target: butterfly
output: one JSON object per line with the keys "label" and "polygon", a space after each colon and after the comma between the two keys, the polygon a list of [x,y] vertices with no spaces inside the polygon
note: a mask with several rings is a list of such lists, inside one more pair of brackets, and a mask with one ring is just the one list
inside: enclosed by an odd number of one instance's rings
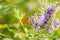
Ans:
{"label": "butterfly", "polygon": [[28,17],[26,18],[24,18],[22,22],[24,25],[28,25],[30,22]]}

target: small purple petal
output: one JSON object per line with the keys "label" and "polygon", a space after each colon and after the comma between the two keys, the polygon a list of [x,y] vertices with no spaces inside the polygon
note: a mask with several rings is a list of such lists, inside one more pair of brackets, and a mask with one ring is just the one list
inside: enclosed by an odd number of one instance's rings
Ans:
{"label": "small purple petal", "polygon": [[50,7],[49,6],[48,11],[50,11],[54,8]]}
{"label": "small purple petal", "polygon": [[46,32],[50,32],[50,30],[46,30]]}
{"label": "small purple petal", "polygon": [[41,24],[38,22],[37,21],[36,26],[39,26]]}
{"label": "small purple petal", "polygon": [[39,26],[35,29],[39,31],[40,30],[40,26]]}
{"label": "small purple petal", "polygon": [[42,17],[38,16],[39,19],[42,19],[40,18]]}
{"label": "small purple petal", "polygon": [[33,29],[34,28],[34,24],[32,24]]}
{"label": "small purple petal", "polygon": [[48,14],[47,15],[46,13],[45,18],[47,21],[50,17],[50,15]]}
{"label": "small purple petal", "polygon": [[55,21],[55,25],[59,25],[60,23],[56,18]]}
{"label": "small purple petal", "polygon": [[57,26],[54,27],[57,28]]}
{"label": "small purple petal", "polygon": [[32,22],[32,18],[30,18],[30,22]]}

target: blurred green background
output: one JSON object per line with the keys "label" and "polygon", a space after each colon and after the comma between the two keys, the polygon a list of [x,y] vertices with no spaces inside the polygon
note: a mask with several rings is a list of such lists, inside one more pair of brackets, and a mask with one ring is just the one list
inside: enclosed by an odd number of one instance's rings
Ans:
{"label": "blurred green background", "polygon": [[[60,40],[60,28],[57,30],[52,31],[54,32],[48,33],[44,32],[44,30],[41,30],[41,32],[37,32],[34,28],[31,28],[31,26],[29,22],[26,24],[23,23],[23,20],[32,16],[35,14],[41,15],[44,13],[46,13],[44,12],[48,9],[46,8],[52,4],[52,3],[57,2],[59,3],[58,6],[56,13],[56,18],[57,16],[60,21],[60,0],[0,0],[0,40]],[[26,23],[28,21],[27,19]],[[39,13],[40,13],[41,14],[39,14]]]}

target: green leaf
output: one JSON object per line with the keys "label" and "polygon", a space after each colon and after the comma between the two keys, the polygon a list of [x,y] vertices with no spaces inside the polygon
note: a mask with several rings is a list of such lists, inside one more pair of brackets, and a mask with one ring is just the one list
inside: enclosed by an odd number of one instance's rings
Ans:
{"label": "green leaf", "polygon": [[0,14],[5,13],[12,7],[10,6],[0,9]]}

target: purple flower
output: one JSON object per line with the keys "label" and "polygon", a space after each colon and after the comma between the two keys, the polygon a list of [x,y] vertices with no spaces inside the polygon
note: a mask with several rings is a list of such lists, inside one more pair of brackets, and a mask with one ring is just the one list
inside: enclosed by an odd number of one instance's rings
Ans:
{"label": "purple flower", "polygon": [[47,11],[45,15],[44,22],[41,24],[46,25],[50,18],[53,13],[54,15],[54,9],[55,11],[56,4],[55,4],[51,6],[47,9]]}
{"label": "purple flower", "polygon": [[[54,14],[54,9],[55,11],[56,4],[54,4],[48,8],[46,14],[41,16],[37,16],[37,15],[31,17],[30,20],[32,27],[39,31],[41,27],[40,27],[42,23],[42,26],[46,27],[44,26],[48,25],[49,20],[52,14]],[[52,28],[51,26],[51,29],[45,31],[49,31],[54,28],[57,28],[57,26],[53,26]],[[55,22],[55,24],[60,24],[57,22]]]}
{"label": "purple flower", "polygon": [[33,16],[30,18],[30,22],[33,28],[35,28],[38,32],[40,29],[40,24],[41,24],[44,17],[42,16]]}

